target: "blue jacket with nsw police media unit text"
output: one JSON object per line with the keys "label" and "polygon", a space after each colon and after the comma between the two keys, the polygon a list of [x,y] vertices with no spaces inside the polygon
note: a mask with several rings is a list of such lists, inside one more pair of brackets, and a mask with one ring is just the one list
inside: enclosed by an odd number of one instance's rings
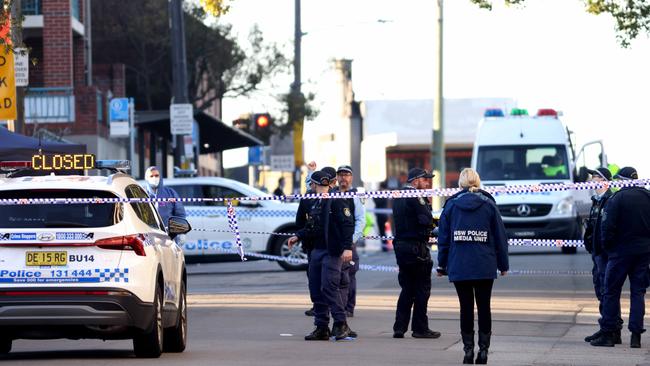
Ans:
{"label": "blue jacket with nsw police media unit text", "polygon": [[439,224],[438,249],[438,259],[439,267],[446,269],[450,282],[458,281],[496,278],[497,268],[500,272],[509,270],[508,251],[508,244],[504,226],[493,198],[489,193],[482,191],[472,193],[466,189],[449,198],[442,212]]}

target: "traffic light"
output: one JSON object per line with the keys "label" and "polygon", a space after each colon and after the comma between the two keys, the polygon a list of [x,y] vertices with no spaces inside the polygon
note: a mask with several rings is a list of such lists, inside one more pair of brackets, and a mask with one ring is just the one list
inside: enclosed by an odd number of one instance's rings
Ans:
{"label": "traffic light", "polygon": [[257,114],[253,114],[251,119],[252,125],[253,135],[260,139],[267,145],[269,144],[270,138],[273,132],[273,121],[269,113],[261,113]]}

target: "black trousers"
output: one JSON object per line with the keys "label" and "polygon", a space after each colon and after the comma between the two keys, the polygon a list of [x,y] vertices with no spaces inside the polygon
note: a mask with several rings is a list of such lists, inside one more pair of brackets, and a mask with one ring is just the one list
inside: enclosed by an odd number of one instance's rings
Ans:
{"label": "black trousers", "polygon": [[478,318],[479,332],[484,333],[491,333],[491,293],[494,279],[483,279],[481,280],[475,280],[459,281],[453,282],[457,292],[460,304],[460,322],[461,332],[466,333],[470,333],[474,331],[474,304],[475,300],[478,314]]}
{"label": "black trousers", "polygon": [[[431,280],[432,262],[425,262],[421,263],[414,263],[406,265],[399,265],[398,281],[401,287],[401,291],[398,300],[397,305],[395,322],[393,327],[393,331],[405,333],[408,329],[409,321],[411,321],[411,330],[414,332],[424,333],[429,329],[427,313],[427,306],[430,295],[431,287]],[[411,309],[413,309],[412,322],[411,319]]]}

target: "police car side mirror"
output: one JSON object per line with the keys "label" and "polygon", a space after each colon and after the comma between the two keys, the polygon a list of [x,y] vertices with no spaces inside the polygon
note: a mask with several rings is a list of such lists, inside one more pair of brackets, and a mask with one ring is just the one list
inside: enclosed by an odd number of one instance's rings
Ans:
{"label": "police car side mirror", "polygon": [[174,216],[169,218],[168,223],[168,234],[172,239],[178,235],[187,233],[191,230],[191,226],[187,220],[183,218]]}

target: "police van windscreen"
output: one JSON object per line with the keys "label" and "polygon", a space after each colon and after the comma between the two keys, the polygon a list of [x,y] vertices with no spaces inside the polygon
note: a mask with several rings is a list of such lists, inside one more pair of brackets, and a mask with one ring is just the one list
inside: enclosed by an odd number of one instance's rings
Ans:
{"label": "police van windscreen", "polygon": [[[73,204],[31,204],[5,205],[0,208],[0,228],[68,228],[105,227],[113,225],[121,221],[123,217],[122,203],[75,203]],[[88,198],[92,199],[105,198],[118,198],[114,193],[98,190],[48,189],[46,190],[16,190],[0,191],[0,199],[45,198]]]}
{"label": "police van windscreen", "polygon": [[548,180],[569,179],[569,168],[566,149],[564,145],[523,145],[521,146],[482,146],[478,148],[477,163],[477,170],[483,181],[533,180]]}

